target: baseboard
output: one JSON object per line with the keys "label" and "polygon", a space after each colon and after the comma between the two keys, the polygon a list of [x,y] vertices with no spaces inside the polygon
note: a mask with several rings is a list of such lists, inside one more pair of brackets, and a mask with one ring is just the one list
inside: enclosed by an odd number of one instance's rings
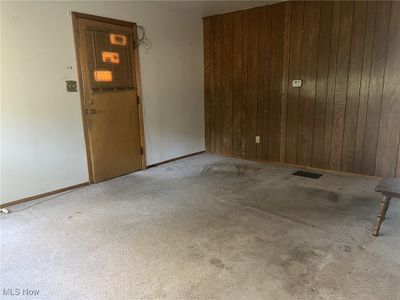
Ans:
{"label": "baseboard", "polygon": [[41,194],[36,195],[28,197],[14,201],[6,203],[0,205],[0,208],[4,208],[10,206],[19,204],[34,200],[45,197],[53,195],[67,191],[79,188],[85,186],[89,185],[89,182],[84,182],[86,183],[83,183],[67,187],[48,192]]}
{"label": "baseboard", "polygon": [[[3,208],[23,203],[41,198],[49,196],[56,194],[86,186],[90,184],[89,182],[79,184],[75,185],[52,191],[41,194],[36,195],[25,198],[10,202],[5,203],[0,205],[0,208]],[[206,152],[204,151],[200,151],[193,153],[189,154],[175,158],[164,161],[147,166],[147,168],[151,168],[154,167],[171,162],[182,159],[200,154]]]}
{"label": "baseboard", "polygon": [[207,152],[205,151],[201,151],[197,152],[185,155],[171,159],[167,160],[157,163],[149,165],[146,167],[149,168],[156,167],[161,165],[164,164],[168,163],[182,159],[197,155]]}
{"label": "baseboard", "polygon": [[328,173],[335,175],[342,176],[349,176],[349,175],[358,177],[362,178],[375,179],[382,179],[382,177],[357,173],[348,172],[336,170],[326,169],[308,166],[293,164],[281,162],[271,161],[259,159],[249,158],[247,158],[240,156],[228,154],[219,153],[210,151],[206,151],[204,152],[208,153],[221,156],[250,161],[260,162],[295,168],[308,170],[317,171]]}

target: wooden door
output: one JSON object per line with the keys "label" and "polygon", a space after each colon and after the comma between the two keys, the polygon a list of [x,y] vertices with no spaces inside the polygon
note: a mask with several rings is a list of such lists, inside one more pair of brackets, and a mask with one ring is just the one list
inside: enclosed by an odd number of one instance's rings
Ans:
{"label": "wooden door", "polygon": [[129,23],[74,13],[75,40],[80,72],[80,82],[82,101],[83,118],[85,125],[85,134],[88,152],[89,168],[92,182],[98,182],[145,168],[144,159],[141,109],[139,99],[139,75],[137,63],[137,50],[135,46],[136,27],[134,23]]}

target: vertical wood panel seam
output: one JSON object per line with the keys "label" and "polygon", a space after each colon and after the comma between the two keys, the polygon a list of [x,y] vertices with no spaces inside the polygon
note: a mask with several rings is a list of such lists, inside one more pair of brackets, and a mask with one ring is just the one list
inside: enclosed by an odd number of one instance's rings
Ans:
{"label": "vertical wood panel seam", "polygon": [[[210,109],[212,109],[212,112],[210,112],[210,127],[212,127],[210,131],[210,151],[214,150],[215,152],[215,25],[211,26],[213,27],[210,32],[212,39],[211,37],[210,47],[212,42],[212,51],[211,55],[212,61],[210,62],[210,66],[212,66],[212,73],[210,77],[211,78],[212,76],[212,85],[211,100]],[[215,22],[210,19],[210,24],[214,24]]]}
{"label": "vertical wood panel seam", "polygon": [[243,156],[243,136],[244,138],[243,129],[243,110],[242,112],[243,104],[243,90],[242,92],[243,85],[243,81],[248,79],[246,77],[244,80],[243,72],[244,74],[243,65],[244,67],[243,61],[244,63],[243,57],[245,40],[244,42],[244,28],[243,24],[245,19],[245,13],[241,12],[240,14],[241,16],[241,20],[240,24],[241,28],[241,40],[242,44],[241,51],[241,66],[240,85],[240,146],[239,150],[240,149],[239,153]]}
{"label": "vertical wood panel seam", "polygon": [[[272,18],[271,9],[268,14],[268,22],[269,26],[268,31],[268,36],[269,40],[268,45],[268,60],[269,58],[268,67],[268,71],[267,69],[268,75],[268,103],[267,112],[268,110],[266,124],[266,129],[265,131],[269,139],[269,127],[270,117],[269,112],[270,114],[270,108],[269,108],[271,101],[271,44],[270,40],[272,35]],[[265,156],[268,161],[269,158],[269,150],[271,146],[270,140],[268,140],[267,146],[266,149]]]}
{"label": "vertical wood panel seam", "polygon": [[313,122],[311,138],[311,152],[310,165],[313,165],[313,156],[314,148],[313,146],[314,142],[315,122],[315,114],[316,110],[315,108],[316,104],[317,90],[317,82],[319,62],[320,48],[321,27],[322,20],[321,17],[322,5],[322,1],[320,1],[319,14],[319,28],[318,32],[317,49],[318,49],[317,54],[316,60],[317,60],[315,72],[315,86],[314,95],[313,116]]}
{"label": "vertical wood panel seam", "polygon": [[[261,154],[260,152],[261,160],[264,156],[264,151],[267,137],[264,134],[264,128],[265,114],[264,110],[265,100],[265,88],[263,88],[262,97],[262,103],[261,108],[262,112],[261,117]],[[264,13],[264,21],[265,19],[264,26],[268,27],[267,26],[268,22],[268,8],[267,6],[263,9]],[[265,80],[267,70],[266,69],[266,60],[264,60],[264,63],[262,67],[263,69],[264,77],[263,79]],[[268,43],[269,45],[269,41],[267,40],[268,32],[266,28],[265,33],[265,38],[266,44]],[[267,56],[267,51],[265,51],[265,56]]]}
{"label": "vertical wood panel seam", "polygon": [[221,147],[220,149],[220,153],[223,153],[224,144],[223,140],[224,134],[224,116],[225,92],[223,82],[224,82],[223,77],[224,64],[223,55],[223,50],[225,50],[224,46],[225,32],[224,28],[225,26],[225,18],[226,17],[222,16],[222,24],[220,30],[221,28],[221,36],[220,43],[221,43],[220,47],[221,51],[220,56],[220,85],[219,83],[220,89],[220,96],[222,96],[220,99],[221,104],[220,102],[221,107],[220,112],[221,112],[220,116],[221,120],[220,139],[221,139],[220,143]]}
{"label": "vertical wood panel seam", "polygon": [[[358,129],[358,125],[360,116],[359,115],[360,111],[361,89],[363,78],[363,73],[365,60],[364,60],[366,44],[367,35],[368,21],[368,12],[369,4],[367,3],[366,11],[365,16],[364,35],[363,49],[362,60],[361,72],[359,88],[358,96],[357,115],[355,130],[355,134],[357,133]],[[353,152],[353,165],[352,169],[354,173],[354,168],[355,156],[357,144],[355,142]],[[376,18],[376,13],[375,16]]]}
{"label": "vertical wood panel seam", "polygon": [[[305,9],[305,1],[303,1],[303,7],[302,26],[302,31],[301,29],[302,35],[301,39],[300,52],[300,79],[302,79],[303,63],[302,64],[303,58],[303,49],[304,29]],[[295,160],[297,165],[298,160],[298,156],[297,153],[299,145],[299,120],[300,118],[298,116],[299,110],[301,103],[300,104],[301,96],[301,89],[298,94],[298,98],[297,113],[296,112],[297,117],[296,136],[296,144],[295,155],[296,159]]]}
{"label": "vertical wood panel seam", "polygon": [[[325,130],[327,118],[327,107],[328,101],[329,81],[330,67],[330,57],[332,54],[332,36],[333,28],[334,22],[333,24],[334,10],[334,1],[332,1],[331,19],[330,26],[329,50],[328,61],[328,71],[326,77],[326,82],[325,101],[325,113],[324,128],[322,136],[322,143],[323,143],[322,147],[322,151],[324,154],[325,144]],[[323,154],[321,164],[323,164]]]}
{"label": "vertical wood panel seam", "polygon": [[[328,107],[328,97],[330,89],[330,83],[333,84],[333,89],[336,84],[336,72],[337,52],[339,36],[339,32],[336,40],[336,50],[335,52],[336,56],[335,61],[335,65],[331,66],[332,46],[332,36],[335,29],[334,25],[335,8],[334,1],[332,1],[332,14],[330,40],[330,48],[328,68],[327,81],[326,103],[326,107]],[[329,138],[325,134],[327,130],[326,129],[328,117],[328,108],[325,111],[325,119],[323,137],[323,147],[322,152],[323,150],[322,164],[325,165],[326,161],[329,165],[330,161],[330,151],[331,137],[331,133],[329,140],[329,151],[327,151],[327,146],[325,143],[325,138]],[[338,26],[340,26],[340,21],[341,7],[342,3],[340,2],[339,10],[338,15],[339,15],[338,20]],[[334,82],[332,83],[331,82],[332,79],[331,76],[332,69],[334,69],[335,74]],[[333,116],[333,112],[332,115],[330,125],[332,128]],[[328,158],[324,157],[326,152],[328,152]]]}
{"label": "vertical wood panel seam", "polygon": [[282,74],[283,77],[281,89],[282,96],[281,97],[281,105],[285,105],[285,110],[282,112],[281,110],[281,127],[284,125],[284,131],[282,127],[281,129],[280,158],[280,162],[286,161],[286,148],[287,130],[288,108],[288,100],[289,78],[290,55],[291,39],[291,15],[292,11],[291,7],[291,3],[287,3],[285,10],[284,33],[285,33],[284,40],[284,58]]}
{"label": "vertical wood panel seam", "polygon": [[385,59],[383,75],[382,89],[380,98],[379,115],[379,123],[378,130],[376,135],[377,143],[376,141],[375,153],[374,157],[375,157],[374,169],[372,174],[375,174],[376,169],[377,159],[376,158],[378,153],[377,153],[379,142],[380,125],[382,117],[382,108],[383,96],[385,87],[385,83],[386,69],[388,56],[389,48],[388,50],[390,36],[389,35],[390,31],[391,17],[392,5],[392,1],[390,1],[390,11],[389,15],[387,32],[386,45],[385,49],[386,49]]}
{"label": "vertical wood panel seam", "polygon": [[231,100],[230,98],[231,106],[231,133],[230,144],[231,142],[230,149],[230,153],[233,154],[233,152],[234,146],[233,148],[234,140],[234,135],[233,131],[234,125],[233,127],[234,121],[234,100],[233,102],[234,96],[234,69],[235,65],[234,60],[235,59],[234,52],[235,42],[234,44],[235,38],[235,16],[233,13],[231,16],[232,20],[231,22],[232,26],[231,39],[231,59],[230,61],[231,65],[230,69],[231,73],[230,78],[231,81],[230,84],[231,93],[230,94]]}
{"label": "vertical wood panel seam", "polygon": [[212,29],[213,37],[212,41],[213,43],[213,58],[212,62],[213,68],[213,75],[212,73],[213,79],[213,95],[212,100],[213,98],[213,103],[212,126],[213,127],[211,132],[214,132],[214,134],[211,134],[211,139],[210,137],[211,143],[211,150],[215,150],[213,151],[216,152],[216,146],[215,148],[216,142],[215,122],[216,103],[215,94],[215,77],[216,71],[215,73],[216,56],[215,39],[216,27],[215,22],[214,20],[213,31]]}
{"label": "vertical wood panel seam", "polygon": [[257,82],[256,87],[257,85],[256,102],[255,109],[256,107],[255,116],[255,134],[253,138],[253,140],[255,144],[254,153],[254,157],[257,158],[257,149],[259,145],[255,143],[255,137],[258,133],[257,129],[258,125],[258,114],[259,104],[260,90],[259,86],[260,82],[260,71],[259,67],[260,59],[260,34],[262,30],[261,29],[262,22],[261,21],[262,15],[259,8],[258,10],[257,8],[258,21],[257,26],[258,24],[257,45],[257,52],[256,50],[257,57],[256,61],[257,69],[257,79],[256,77]]}
{"label": "vertical wood panel seam", "polygon": [[[260,144],[256,144],[255,155],[256,159],[258,156],[258,151],[260,147],[263,148],[264,138],[260,132],[258,116],[259,115],[260,103],[259,98],[261,94],[262,100],[262,104],[261,106],[263,111],[264,98],[264,94],[260,92],[260,70],[258,71],[257,86],[257,95],[256,116],[256,135],[260,134],[261,138],[261,142]],[[264,24],[263,19],[265,16],[264,8],[260,8],[261,12],[259,21],[258,40],[259,40],[257,52],[258,54],[258,66],[260,62],[259,60],[260,56],[260,48],[264,46],[260,44],[261,36],[263,31],[260,25]],[[263,73],[265,77],[265,69]],[[263,118],[262,116],[261,123],[262,123]],[[262,149],[261,151],[261,157],[262,155]]]}
{"label": "vertical wood panel seam", "polygon": [[[350,67],[353,47],[353,39],[354,31],[353,33],[354,27],[354,18],[356,7],[355,3],[357,2],[353,1],[353,5],[352,22],[351,27],[350,50],[348,63],[347,68],[347,79],[346,90],[345,101],[344,112],[343,129],[341,142],[342,142],[341,148],[340,161],[340,168],[338,169],[342,170],[343,166],[343,154],[344,140],[344,136],[346,125],[347,104],[348,98],[349,83],[350,75]],[[360,82],[361,84],[361,79]]]}
{"label": "vertical wood panel seam", "polygon": [[[241,152],[242,156],[246,157],[246,150],[247,146],[246,141],[247,132],[246,134],[247,126],[247,97],[248,71],[246,65],[245,78],[241,80],[241,87],[245,86],[245,91],[241,91]],[[243,45],[242,50],[242,65],[244,65],[243,62],[245,61],[247,66],[248,60],[247,58],[248,54],[248,32],[249,20],[248,22],[249,17],[247,12],[242,14],[242,41]],[[243,102],[245,105],[245,113],[243,113]],[[246,29],[246,37],[245,34],[244,29]],[[243,23],[247,23],[246,27]],[[246,43],[244,39],[244,38],[246,38]],[[244,59],[246,55],[246,61]]]}
{"label": "vertical wood panel seam", "polygon": [[208,119],[208,139],[208,147],[211,151],[211,129],[212,131],[211,124],[211,119],[210,121],[211,115],[211,101],[212,97],[211,92],[211,79],[210,75],[211,59],[210,55],[211,45],[211,40],[212,42],[211,35],[211,22],[209,19],[208,24],[208,34],[207,32],[208,40],[208,52],[209,50],[208,59],[208,74],[204,74],[207,75],[208,87],[208,98],[209,96],[208,103],[208,117],[205,119]]}
{"label": "vertical wood panel seam", "polygon": [[[206,132],[205,135],[205,149],[210,148],[211,127],[209,123],[207,120],[210,116],[210,103],[211,99],[210,90],[210,79],[209,81],[210,72],[209,68],[210,60],[209,56],[210,54],[210,31],[211,29],[210,20],[207,20],[208,25],[207,28],[207,33],[205,29],[204,31],[205,26],[205,22],[203,20],[203,41],[204,51],[207,51],[208,53],[204,53],[204,66],[206,63],[206,54],[207,56],[208,63],[208,68],[206,71],[204,67],[204,97],[209,99],[205,99],[204,108],[204,122],[205,126],[204,127]],[[206,83],[208,86],[208,91],[206,96],[206,94]],[[208,102],[207,109],[205,104],[207,101]],[[207,75],[206,73],[207,70]]]}
{"label": "vertical wood panel seam", "polygon": [[[290,77],[291,73],[290,70],[290,66],[292,62],[291,55],[290,56],[291,51],[290,46],[288,50],[289,52],[288,58],[289,56],[288,63],[288,80]],[[289,38],[290,36],[289,43],[291,46],[292,44],[292,39],[293,35],[292,35],[290,31],[290,33]],[[288,127],[286,123],[286,145],[287,143],[288,131]],[[291,32],[292,21],[292,15],[290,15],[290,29]],[[287,84],[288,89],[287,90],[289,94],[290,81],[289,79]],[[287,161],[287,151],[285,151],[285,161]],[[294,2],[290,2],[290,3],[291,9]],[[287,109],[287,116],[288,116],[288,113],[289,109]],[[288,117],[287,117],[286,118],[288,121]],[[289,102],[288,105],[289,107]],[[291,10],[292,12],[292,8]],[[288,98],[289,100],[289,97]]]}
{"label": "vertical wood panel seam", "polygon": [[[374,29],[372,37],[371,48],[372,46],[371,53],[371,61],[369,69],[369,74],[368,91],[366,105],[366,112],[364,125],[363,134],[363,145],[361,148],[361,161],[360,170],[362,170],[362,166],[364,157],[364,152],[363,150],[365,146],[366,124],[367,126],[368,120],[368,107],[370,96],[371,75],[372,71],[372,64],[374,56],[374,52],[373,50],[375,41],[377,20],[377,9],[376,7],[374,17]],[[377,7],[377,3],[379,2],[375,1],[375,6]],[[355,167],[353,163],[353,172]],[[358,118],[356,119],[359,119],[359,115]],[[364,46],[365,48],[365,43]]]}
{"label": "vertical wood panel seam", "polygon": [[234,95],[234,85],[235,77],[234,79],[235,71],[235,28],[236,30],[235,23],[235,14],[233,14],[232,17],[233,18],[232,25],[233,26],[232,31],[232,57],[231,61],[232,65],[231,86],[231,92],[232,90],[231,97],[231,114],[232,118],[231,128],[232,126],[231,135],[231,154],[235,153],[234,152],[234,146],[233,148],[234,142],[234,130],[233,132],[234,124],[234,101],[233,103]]}
{"label": "vertical wood panel seam", "polygon": [[338,38],[336,47],[335,70],[335,76],[333,86],[333,109],[331,119],[330,138],[329,152],[328,153],[329,157],[328,161],[330,167],[331,161],[332,141],[332,137],[333,123],[335,112],[336,89],[336,87],[337,69],[338,59],[338,50],[340,37],[341,31],[341,26],[340,26],[342,18],[341,19],[342,9],[342,1],[340,2],[339,19],[338,25],[339,27],[338,34]]}
{"label": "vertical wood panel seam", "polygon": [[[269,126],[270,117],[269,114],[270,110],[269,107],[271,103],[271,44],[272,43],[268,42],[268,58],[269,60],[267,73],[268,71],[268,105],[267,109],[268,113],[267,114],[267,118],[266,122],[267,122],[265,131],[269,139]],[[268,29],[268,39],[271,40],[272,34],[272,15],[271,8],[267,16],[269,17],[268,24],[269,28]],[[269,140],[268,141],[267,146],[265,150],[265,156],[268,161],[269,157],[269,150],[271,146],[270,140]]]}
{"label": "vertical wood panel seam", "polygon": [[211,149],[213,149],[215,153],[216,151],[216,134],[215,127],[216,97],[216,86],[215,82],[216,82],[215,78],[216,78],[215,74],[216,74],[215,70],[216,60],[216,55],[215,38],[216,40],[215,20],[212,33],[213,51],[212,55],[213,81],[212,103],[213,110],[211,123],[212,122],[213,127],[211,133]]}
{"label": "vertical wood panel seam", "polygon": [[[370,97],[371,77],[373,62],[375,54],[374,48],[377,24],[378,14],[378,10],[377,8],[375,12],[374,29],[373,37],[372,46],[371,44],[372,49],[371,64],[369,74],[368,93],[368,95],[366,105],[366,114],[365,118],[364,131],[363,136],[364,134],[361,156],[361,163],[360,170],[364,169],[362,167],[364,159],[364,153],[365,143],[366,129],[368,122],[368,108]],[[376,5],[378,4],[378,1],[375,1]]]}
{"label": "vertical wood panel seam", "polygon": [[[263,91],[262,95],[263,95],[262,105],[262,109],[261,130],[261,134],[262,138],[261,147],[261,158],[265,157],[264,149],[265,150],[267,143],[267,136],[266,136],[264,131],[265,125],[265,113],[264,109],[265,105],[265,87],[263,87]],[[266,46],[269,45],[268,31],[269,29],[267,26],[269,17],[268,6],[267,7],[266,5],[264,14],[266,30],[265,29],[266,39]],[[267,70],[266,66],[267,62],[267,59],[266,59],[263,66],[264,70],[264,79],[266,78]],[[267,49],[265,52],[265,55],[268,59],[267,54]]]}
{"label": "vertical wood panel seam", "polygon": [[222,55],[223,57],[224,43],[223,44],[224,36],[224,17],[222,16],[220,17],[219,38],[220,36],[219,45],[220,50],[219,63],[219,84],[218,82],[219,90],[219,102],[220,110],[219,108],[220,116],[220,125],[219,132],[220,132],[219,136],[220,142],[219,140],[220,149],[219,153],[223,154],[223,137],[224,131],[223,120],[224,98],[224,93],[223,78],[222,80],[223,74],[223,66],[224,68],[223,60]]}
{"label": "vertical wood panel seam", "polygon": [[[256,91],[252,90],[250,91],[252,98],[248,97],[249,93],[249,88],[247,84],[247,106],[250,100],[253,105],[256,111],[255,122],[256,123],[254,127],[255,131],[257,127],[257,117],[258,93],[259,95],[258,86],[259,76],[258,67],[258,63],[259,55],[258,51],[259,47],[259,40],[257,39],[259,36],[260,16],[257,10],[254,14],[254,20],[249,18],[248,23],[248,27],[250,39],[252,43],[251,51],[248,52],[248,59],[251,58],[251,62],[255,67],[252,74],[254,75],[256,69],[257,73],[253,80],[252,88],[258,87]],[[254,150],[255,157],[257,148],[254,140],[255,138],[255,134],[252,138],[251,136],[247,137],[247,133],[256,133],[252,131],[253,132],[246,132],[246,143],[248,139],[252,140],[251,145],[251,150],[255,149]],[[249,147],[246,147],[245,156],[246,158],[253,154],[248,152]],[[249,30],[257,27],[258,32],[257,36]],[[248,116],[246,114],[246,124],[252,125],[250,129],[253,129],[253,123],[249,124],[249,122],[247,119]],[[254,84],[254,80],[258,81]],[[252,50],[257,48],[257,51]],[[254,9],[250,10],[253,12]],[[254,147],[252,146],[254,142]],[[256,40],[253,39],[256,37]],[[253,102],[256,101],[256,103]]]}

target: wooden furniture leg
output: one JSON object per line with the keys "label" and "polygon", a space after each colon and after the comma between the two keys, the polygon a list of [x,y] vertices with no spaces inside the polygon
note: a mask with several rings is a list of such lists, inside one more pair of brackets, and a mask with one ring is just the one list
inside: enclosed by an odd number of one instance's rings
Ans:
{"label": "wooden furniture leg", "polygon": [[373,236],[379,236],[379,233],[381,225],[385,218],[390,202],[391,198],[384,195],[381,201],[380,207],[376,220],[374,228]]}

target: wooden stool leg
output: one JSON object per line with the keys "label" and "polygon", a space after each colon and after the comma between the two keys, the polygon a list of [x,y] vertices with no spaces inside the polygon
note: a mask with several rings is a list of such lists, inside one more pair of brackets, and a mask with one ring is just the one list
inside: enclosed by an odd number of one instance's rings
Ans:
{"label": "wooden stool leg", "polygon": [[387,197],[387,202],[385,206],[385,208],[383,212],[383,216],[382,223],[386,218],[386,214],[388,210],[390,204],[391,198],[389,197]]}
{"label": "wooden stool leg", "polygon": [[382,200],[381,201],[380,208],[376,219],[373,235],[378,237],[380,229],[381,225],[385,218],[390,202],[391,198],[389,197],[383,196]]}

